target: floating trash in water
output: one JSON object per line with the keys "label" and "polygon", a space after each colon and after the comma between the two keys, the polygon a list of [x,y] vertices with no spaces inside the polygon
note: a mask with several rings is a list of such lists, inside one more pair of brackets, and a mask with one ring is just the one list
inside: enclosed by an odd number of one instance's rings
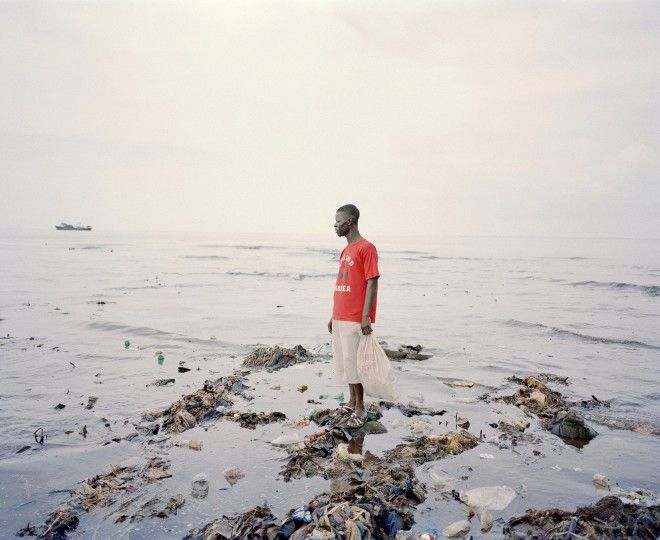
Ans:
{"label": "floating trash in water", "polygon": [[449,537],[449,538],[463,535],[469,531],[471,527],[470,522],[466,520],[461,520],[453,523],[444,529],[442,533],[445,537]]}
{"label": "floating trash in water", "polygon": [[192,493],[193,497],[198,498],[204,498],[208,495],[209,487],[209,481],[207,475],[203,473],[199,473],[193,478],[192,483]]}
{"label": "floating trash in water", "polygon": [[235,484],[242,478],[246,475],[237,467],[231,467],[224,470],[223,474],[228,483],[233,486]]}
{"label": "floating trash in water", "polygon": [[607,489],[609,490],[611,486],[610,480],[605,476],[601,474],[594,474],[593,479],[593,484],[598,487],[601,488]]}
{"label": "floating trash in water", "polygon": [[460,499],[466,504],[473,507],[499,511],[504,509],[516,498],[516,492],[512,488],[505,486],[487,486],[473,489],[460,493]]}
{"label": "floating trash in water", "polygon": [[339,401],[343,401],[344,399],[344,395],[343,391],[335,394],[323,394],[319,395],[319,399],[335,399]]}
{"label": "floating trash in water", "polygon": [[124,342],[124,346],[127,350],[130,346],[130,342],[129,340],[125,340]]}

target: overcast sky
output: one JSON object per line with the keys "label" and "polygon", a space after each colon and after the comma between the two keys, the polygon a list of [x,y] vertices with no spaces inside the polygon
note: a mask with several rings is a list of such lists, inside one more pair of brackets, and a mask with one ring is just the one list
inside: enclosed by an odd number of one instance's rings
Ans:
{"label": "overcast sky", "polygon": [[0,227],[49,228],[63,220],[92,223],[97,231],[135,229],[234,232],[325,233],[332,224],[336,207],[351,201],[361,208],[363,233],[650,237],[660,237],[660,2],[540,2],[453,2],[385,1],[87,2],[3,0],[0,11]]}

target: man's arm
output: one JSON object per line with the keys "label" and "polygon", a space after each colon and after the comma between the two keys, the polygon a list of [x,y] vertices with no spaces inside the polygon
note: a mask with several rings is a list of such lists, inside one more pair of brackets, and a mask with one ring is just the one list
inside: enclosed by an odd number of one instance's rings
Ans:
{"label": "man's arm", "polygon": [[362,334],[367,335],[372,333],[371,321],[369,316],[374,299],[375,299],[378,286],[378,277],[376,277],[368,280],[365,295],[365,299],[362,314],[361,328]]}

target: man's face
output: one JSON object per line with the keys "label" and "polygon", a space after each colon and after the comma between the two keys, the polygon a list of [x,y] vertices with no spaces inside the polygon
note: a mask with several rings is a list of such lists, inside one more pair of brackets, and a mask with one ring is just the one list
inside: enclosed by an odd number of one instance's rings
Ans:
{"label": "man's face", "polygon": [[337,212],[334,227],[336,233],[339,237],[346,236],[350,229],[351,224],[351,220],[349,216],[342,212]]}

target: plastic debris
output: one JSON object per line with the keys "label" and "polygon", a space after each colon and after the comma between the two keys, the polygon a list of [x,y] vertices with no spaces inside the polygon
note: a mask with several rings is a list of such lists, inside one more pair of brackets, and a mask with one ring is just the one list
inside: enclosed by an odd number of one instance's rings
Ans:
{"label": "plastic debris", "polygon": [[396,351],[384,348],[383,349],[387,356],[392,360],[398,361],[406,359],[415,360],[425,360],[432,357],[429,355],[419,353],[424,348],[420,345],[403,345]]}
{"label": "plastic debris", "polygon": [[475,383],[471,381],[465,380],[457,380],[459,379],[451,381],[446,381],[445,384],[451,387],[464,387],[469,388],[473,387]]}
{"label": "plastic debris", "polygon": [[209,481],[207,475],[203,473],[199,473],[193,477],[192,484],[192,493],[193,497],[198,498],[204,498],[208,495],[209,487]]}
{"label": "plastic debris", "polygon": [[228,407],[234,405],[230,395],[246,396],[244,392],[247,387],[244,383],[245,378],[237,375],[231,375],[212,381],[206,381],[203,387],[173,403],[170,407],[163,412],[163,429],[169,432],[181,432],[193,427],[203,420],[221,415],[216,409],[220,406]]}
{"label": "plastic debris", "polygon": [[635,538],[646,540],[654,540],[660,536],[660,505],[646,506],[635,504],[625,504],[617,497],[609,495],[592,505],[578,508],[573,513],[555,508],[535,511],[530,509],[524,516],[511,518],[504,530],[504,538],[511,539],[529,536],[530,529],[537,538],[596,538],[600,539]]}
{"label": "plastic debris", "polygon": [[286,420],[286,414],[277,411],[269,413],[259,412],[261,413],[249,412],[240,413],[230,410],[219,413],[219,416],[232,421],[238,422],[241,427],[248,429],[256,429],[256,426],[278,422]]}
{"label": "plastic debris", "polygon": [[49,514],[46,522],[37,526],[29,524],[17,532],[15,536],[33,536],[55,540],[55,539],[66,538],[68,533],[76,529],[79,523],[79,518],[69,509],[64,510],[58,510]]}
{"label": "plastic debris", "polygon": [[92,409],[97,402],[98,401],[98,397],[96,396],[88,396],[88,402],[86,406],[84,407],[87,409]]}
{"label": "plastic debris", "polygon": [[163,365],[164,363],[165,358],[163,354],[162,353],[158,353],[157,356],[157,360],[159,365]]}
{"label": "plastic debris", "polygon": [[343,391],[335,394],[323,394],[319,395],[319,399],[334,399],[340,401],[344,401],[344,395]]}
{"label": "plastic debris", "polygon": [[277,347],[258,347],[243,360],[243,366],[248,367],[262,367],[270,369],[279,369],[288,367],[300,362],[304,362],[310,360],[312,356],[302,345],[297,345],[292,349]]}
{"label": "plastic debris", "polygon": [[[516,394],[497,398],[496,399],[516,406],[525,411],[533,412],[540,418],[543,426],[554,434],[560,436],[566,441],[572,444],[582,445],[597,436],[597,432],[587,425],[581,417],[575,412],[570,410],[570,405],[561,394],[548,388],[542,379],[554,380],[542,374],[538,377],[531,376],[524,379],[516,377],[511,377],[507,379],[520,385]],[[595,399],[590,401],[582,400],[579,405],[590,408],[609,406],[607,402]]]}
{"label": "plastic debris", "polygon": [[166,386],[170,384],[174,384],[176,379],[172,378],[165,378],[163,379],[158,379],[154,380],[151,384],[151,386],[155,386],[159,387],[162,386]]}
{"label": "plastic debris", "polygon": [[305,506],[301,506],[295,510],[291,513],[291,518],[294,522],[303,523],[311,523],[312,519],[311,514],[309,508]]}
{"label": "plastic debris", "polygon": [[516,498],[516,493],[512,488],[505,486],[490,486],[471,489],[460,493],[460,499],[469,506],[477,508],[485,508],[489,510],[494,510],[498,511],[503,510]]}
{"label": "plastic debris", "polygon": [[336,446],[335,452],[338,460],[345,463],[354,462],[361,462],[364,460],[364,456],[361,454],[349,453],[348,449],[348,445],[344,443],[341,443]]}
{"label": "plastic debris", "polygon": [[458,417],[456,421],[457,428],[458,427],[462,429],[468,429],[470,425],[470,423],[468,419],[463,417]]}
{"label": "plastic debris", "polygon": [[184,440],[178,437],[173,440],[172,445],[179,447],[186,447],[192,450],[201,451],[203,446],[203,441],[199,440]]}
{"label": "plastic debris", "polygon": [[127,350],[130,346],[130,342],[129,340],[125,340],[124,342],[124,346]]}
{"label": "plastic debris", "polygon": [[232,486],[236,484],[239,480],[246,475],[237,467],[231,467],[224,470],[223,474],[227,482]]}
{"label": "plastic debris", "polygon": [[478,516],[480,523],[480,532],[488,532],[492,528],[493,524],[493,517],[491,513],[486,508],[482,508],[479,512]]}
{"label": "plastic debris", "polygon": [[611,486],[610,480],[605,476],[601,474],[594,474],[593,479],[593,484],[598,487],[607,489],[609,490]]}
{"label": "plastic debris", "polygon": [[442,534],[446,537],[450,538],[464,535],[470,530],[471,526],[470,522],[466,520],[461,520],[453,523],[444,529],[443,528]]}
{"label": "plastic debris", "polygon": [[429,470],[429,476],[430,476],[434,486],[438,491],[443,492],[451,492],[454,488],[454,479],[447,473],[439,467],[435,466]]}
{"label": "plastic debris", "polygon": [[439,416],[443,415],[448,411],[444,410],[435,410],[433,409],[420,407],[412,404],[408,405],[386,401],[380,401],[379,404],[382,408],[386,409],[397,408],[405,417],[410,417],[422,415],[429,416]]}
{"label": "plastic debris", "polygon": [[306,384],[302,384],[298,386],[297,389],[299,392],[304,393],[306,390],[307,392],[308,387]]}
{"label": "plastic debris", "polygon": [[494,455],[493,455],[489,453],[479,453],[479,458],[482,459],[486,459],[490,460],[494,459]]}
{"label": "plastic debris", "polygon": [[272,440],[271,444],[275,446],[285,447],[302,443],[302,441],[297,433],[286,435],[282,435]]}

